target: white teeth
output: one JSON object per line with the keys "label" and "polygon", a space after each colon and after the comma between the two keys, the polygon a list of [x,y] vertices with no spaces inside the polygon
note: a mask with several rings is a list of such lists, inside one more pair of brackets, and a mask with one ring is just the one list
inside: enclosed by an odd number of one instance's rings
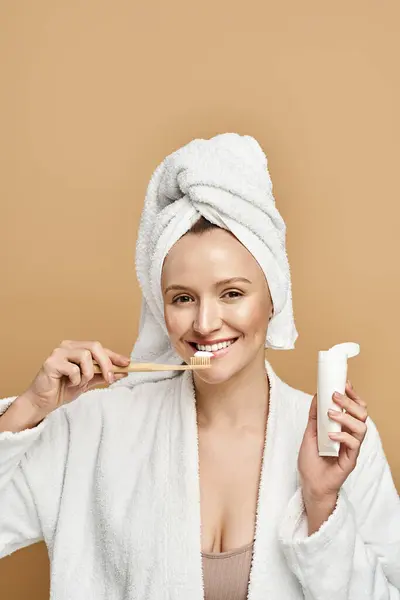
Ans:
{"label": "white teeth", "polygon": [[215,352],[231,345],[235,340],[228,340],[228,341],[217,343],[219,344],[207,345],[195,344],[197,349],[198,350],[202,351]]}

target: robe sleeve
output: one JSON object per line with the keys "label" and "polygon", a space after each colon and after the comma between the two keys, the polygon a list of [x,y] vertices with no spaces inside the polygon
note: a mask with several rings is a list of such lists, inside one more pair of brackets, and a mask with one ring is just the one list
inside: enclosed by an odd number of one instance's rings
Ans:
{"label": "robe sleeve", "polygon": [[[40,444],[39,439],[48,426],[50,418],[48,417],[35,427],[18,432],[0,432],[0,558],[10,554],[19,549],[42,540],[43,536],[42,528],[37,509],[34,494],[29,480],[28,471],[33,469],[40,470],[46,468],[46,464],[41,462],[47,458],[41,453],[36,455],[32,461],[29,454],[36,445]],[[0,400],[0,414],[1,416],[17,397],[13,397]]]}
{"label": "robe sleeve", "polygon": [[307,600],[400,600],[400,502],[376,427],[372,420],[367,418],[368,431],[361,448],[357,465],[345,484],[340,491],[335,509],[318,531],[309,536],[307,519],[300,487],[290,501],[280,525],[279,539],[289,567],[298,579]]}

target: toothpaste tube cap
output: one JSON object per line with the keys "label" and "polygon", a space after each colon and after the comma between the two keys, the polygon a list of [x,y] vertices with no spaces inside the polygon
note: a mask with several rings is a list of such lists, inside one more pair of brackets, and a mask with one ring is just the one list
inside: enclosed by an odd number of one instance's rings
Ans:
{"label": "toothpaste tube cap", "polygon": [[319,351],[318,356],[319,361],[329,360],[334,359],[339,359],[346,360],[353,357],[357,356],[360,352],[360,348],[359,344],[351,342],[344,343],[338,344],[326,351]]}

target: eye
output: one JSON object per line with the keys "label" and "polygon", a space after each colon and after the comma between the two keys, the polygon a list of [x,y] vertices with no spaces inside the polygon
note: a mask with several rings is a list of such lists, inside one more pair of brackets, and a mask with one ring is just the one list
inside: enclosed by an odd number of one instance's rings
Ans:
{"label": "eye", "polygon": [[243,294],[240,292],[236,290],[230,290],[223,295],[228,296],[228,299],[234,299],[242,296]]}
{"label": "eye", "polygon": [[187,303],[191,300],[190,296],[186,295],[182,295],[173,299],[172,303],[174,304],[178,303]]}

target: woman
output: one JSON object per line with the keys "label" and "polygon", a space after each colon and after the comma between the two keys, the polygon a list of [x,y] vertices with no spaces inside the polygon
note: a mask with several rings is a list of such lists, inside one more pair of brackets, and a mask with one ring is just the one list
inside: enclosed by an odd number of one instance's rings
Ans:
{"label": "woman", "polygon": [[[334,438],[342,442],[338,459],[318,457],[316,425],[316,399],[281,382],[264,357],[265,348],[290,349],[297,336],[292,313],[289,270],[284,245],[284,224],[271,199],[271,187],[263,153],[254,139],[229,133],[209,140],[195,140],[169,157],[156,170],[149,185],[137,243],[137,270],[143,293],[140,331],[131,359],[175,363],[190,360],[197,349],[212,348],[212,368],[199,372],[134,374],[106,389],[82,393],[100,382],[111,381],[113,365],[126,366],[130,359],[92,342],[64,342],[48,358],[27,392],[0,403],[0,557],[44,538],[50,556],[52,599],[153,599],[262,600],[267,599],[400,599],[400,504],[375,425],[367,415],[367,407],[348,382],[345,395],[334,400],[344,412],[329,415],[343,426],[343,432]],[[70,378],[62,408],[56,407],[62,376]],[[93,374],[93,359],[101,365],[102,376]]]}

